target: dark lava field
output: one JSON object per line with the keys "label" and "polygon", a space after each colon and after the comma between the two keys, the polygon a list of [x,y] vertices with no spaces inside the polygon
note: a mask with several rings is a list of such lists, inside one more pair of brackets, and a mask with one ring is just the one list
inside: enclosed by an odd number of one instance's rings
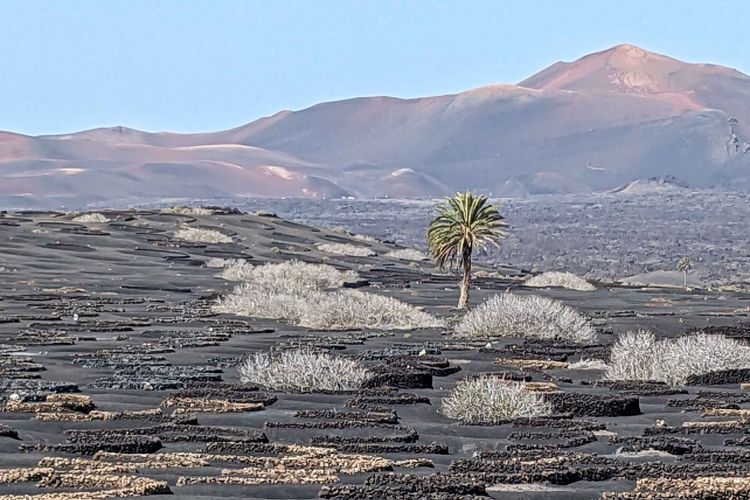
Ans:
{"label": "dark lava field", "polygon": [[[677,189],[638,195],[610,194],[537,195],[526,198],[511,198],[494,200],[509,224],[510,231],[500,248],[491,248],[477,256],[481,261],[540,271],[568,271],[591,279],[617,281],[628,276],[655,271],[674,271],[680,258],[687,255],[695,264],[693,275],[707,285],[744,284],[744,289],[750,289],[750,254],[746,251],[747,221],[750,216],[750,197],[747,193]],[[312,200],[291,198],[284,200],[273,200],[274,211],[284,218],[315,226],[344,227],[351,231],[419,248],[425,248],[425,228],[434,214],[434,207],[438,200]],[[237,206],[250,211],[268,207],[268,199],[223,200],[221,204]]]}
{"label": "dark lava field", "polygon": [[[413,263],[384,259],[393,243],[356,240],[338,232],[315,229],[275,217],[216,210],[209,216],[152,211],[102,211],[108,222],[74,222],[74,214],[29,212],[0,214],[0,499],[89,499],[170,495],[180,499],[238,498],[438,498],[750,498],[750,376],[750,369],[734,370],[693,377],[687,386],[673,387],[653,382],[604,382],[601,369],[569,369],[570,364],[585,358],[606,360],[615,334],[646,327],[663,338],[700,330],[746,340],[750,335],[750,294],[598,285],[596,292],[524,288],[520,273],[509,270],[474,280],[473,304],[508,288],[519,294],[538,294],[558,299],[590,317],[603,339],[596,345],[568,345],[560,342],[504,338],[491,341],[455,339],[448,328],[401,331],[314,331],[269,320],[214,314],[212,305],[236,286],[205,265],[211,258],[244,259],[256,264],[294,259],[355,270],[362,279],[353,285],[372,293],[395,297],[447,320],[458,316],[456,277],[436,272],[429,262]],[[345,393],[283,393],[240,383],[236,365],[250,353],[305,345],[358,359],[377,375],[366,389]],[[554,407],[553,416],[521,419],[499,425],[460,425],[439,413],[441,400],[458,381],[485,372],[532,383]],[[190,243],[174,238],[178,226],[214,229],[232,238],[232,243]],[[376,252],[372,257],[325,256],[314,245],[321,242],[355,242]]]}

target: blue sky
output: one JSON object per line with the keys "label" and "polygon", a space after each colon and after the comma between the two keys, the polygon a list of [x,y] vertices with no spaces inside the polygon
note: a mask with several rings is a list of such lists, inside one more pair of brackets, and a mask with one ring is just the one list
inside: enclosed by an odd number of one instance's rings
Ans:
{"label": "blue sky", "polygon": [[0,129],[30,134],[60,133],[102,126],[121,125],[153,131],[208,131],[230,128],[283,109],[300,109],[322,101],[365,95],[415,96],[451,93],[493,83],[515,83],[556,61],[567,60],[623,42],[692,62],[714,62],[750,72],[750,2],[724,0],[600,1],[578,0],[510,1],[268,0],[264,1],[202,0],[72,0],[68,1],[0,0]]}

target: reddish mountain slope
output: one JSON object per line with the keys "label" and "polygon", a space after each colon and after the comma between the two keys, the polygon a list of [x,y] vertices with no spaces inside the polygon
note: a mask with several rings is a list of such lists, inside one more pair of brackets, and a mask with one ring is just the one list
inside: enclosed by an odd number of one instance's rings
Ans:
{"label": "reddish mountain slope", "polygon": [[686,63],[630,45],[619,45],[610,49],[588,55],[573,62],[559,62],[521,82],[521,86],[543,90],[569,90],[588,93],[609,92],[658,94],[665,93],[691,93],[697,91],[708,80],[714,77],[747,79],[749,77],[732,69],[714,65]]}
{"label": "reddish mountain slope", "polygon": [[371,97],[324,103],[296,112],[284,111],[231,130],[202,134],[147,133],[122,127],[105,128],[58,136],[31,137],[0,132],[0,203],[22,193],[25,200],[64,196],[69,202],[182,196],[197,197],[239,195],[295,196],[441,196],[454,190],[469,188],[499,194],[607,190],[640,178],[673,176],[694,186],[750,185],[750,77],[732,69],[712,65],[690,64],[623,44],[570,62],[559,62],[516,85],[492,85],[457,94],[413,99]]}
{"label": "reddish mountain slope", "polygon": [[521,86],[543,90],[568,90],[592,94],[607,92],[639,94],[649,94],[684,106],[686,110],[717,109],[743,116],[750,114],[750,77],[734,69],[710,64],[690,64],[630,45],[621,45],[589,55],[572,62],[559,62],[521,82]]}

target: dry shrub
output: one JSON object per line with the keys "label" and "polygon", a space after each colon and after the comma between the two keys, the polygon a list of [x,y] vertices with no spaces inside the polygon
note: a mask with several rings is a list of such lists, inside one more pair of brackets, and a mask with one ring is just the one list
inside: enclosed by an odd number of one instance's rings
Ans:
{"label": "dry shrub", "polygon": [[422,261],[426,259],[426,255],[422,252],[418,250],[409,248],[405,248],[403,249],[398,249],[390,251],[384,255],[386,258],[402,260],[413,261]]}
{"label": "dry shrub", "polygon": [[230,294],[222,298],[214,308],[215,312],[272,319],[280,319],[307,327],[328,330],[356,329],[360,328],[405,329],[435,327],[442,326],[442,322],[418,308],[392,298],[351,290],[331,290],[339,287],[346,281],[357,279],[357,274],[351,271],[341,272],[330,266],[290,261],[282,263],[258,266],[249,271],[246,277],[248,282],[239,286]]}
{"label": "dry shrub", "polygon": [[356,281],[359,277],[355,271],[340,271],[330,265],[307,263],[295,260],[278,263],[269,263],[254,268],[248,281],[255,285],[276,293],[289,294],[302,294],[309,291],[321,291],[341,287],[346,281]]}
{"label": "dry shrub", "polygon": [[406,330],[421,328],[434,328],[444,326],[442,321],[416,307],[393,298],[354,290],[343,290],[320,295],[317,302],[313,302],[300,317],[299,325],[310,328],[328,330],[365,329]]}
{"label": "dry shrub", "polygon": [[596,287],[584,279],[574,274],[567,272],[550,271],[534,276],[525,281],[524,285],[528,287],[537,287],[541,288],[554,287],[559,287],[567,289],[582,291],[591,291],[596,290]]}
{"label": "dry shrub", "polygon": [[214,309],[217,312],[272,319],[282,319],[309,328],[324,330],[373,329],[395,330],[439,327],[443,326],[443,322],[418,308],[393,298],[352,290],[342,290],[330,292],[317,292],[311,291],[301,294],[292,294],[278,293],[250,284],[245,284],[236,288],[233,293],[222,299]]}
{"label": "dry shrub", "polygon": [[656,341],[655,336],[652,332],[645,330],[638,330],[619,335],[611,350],[609,367],[604,377],[613,380],[651,380],[653,376],[654,350]]}
{"label": "dry shrub", "polygon": [[460,380],[454,388],[442,402],[441,413],[450,418],[464,424],[498,424],[522,417],[532,417],[548,415],[552,413],[552,407],[544,398],[542,394],[528,392],[524,383],[509,381],[492,375],[486,375],[478,377]]}
{"label": "dry shrub", "polygon": [[278,391],[295,392],[328,391],[349,391],[359,389],[371,376],[370,372],[355,360],[325,353],[318,353],[307,350],[290,350],[277,353],[256,353],[248,357],[238,369],[242,383],[258,385]]}
{"label": "dry shrub", "polygon": [[110,219],[100,213],[85,213],[73,218],[73,222],[84,223],[105,223],[110,222]]}
{"label": "dry shrub", "polygon": [[558,301],[543,296],[524,296],[506,293],[492,297],[466,314],[456,327],[455,335],[462,338],[511,336],[525,338],[552,339],[581,344],[589,344],[596,341],[597,335],[589,320],[574,309]]}
{"label": "dry shrub", "polygon": [[724,336],[700,333],[676,338],[668,338],[657,341],[653,333],[645,330],[638,330],[620,335],[611,350],[611,359],[605,377],[612,380],[651,380],[664,382],[673,386],[684,384],[690,375],[699,375],[722,370],[750,368],[750,348],[744,343]]}
{"label": "dry shrub", "polygon": [[309,291],[319,291],[341,287],[345,282],[359,280],[359,275],[353,271],[340,271],[330,265],[322,264],[313,264],[294,260],[277,263],[269,263],[255,267],[246,260],[234,259],[212,259],[207,262],[206,267],[223,268],[222,278],[233,281],[244,281],[261,288],[277,293],[299,294]]}
{"label": "dry shrub", "polygon": [[230,294],[221,298],[212,309],[218,313],[261,318],[285,320],[294,323],[298,322],[307,305],[305,295],[282,294],[274,292],[261,286],[246,283],[236,287]]}
{"label": "dry shrub", "polygon": [[321,251],[332,254],[348,256],[362,257],[375,256],[376,252],[367,247],[344,243],[322,243],[317,245],[317,248]]}
{"label": "dry shrub", "polygon": [[246,260],[234,259],[225,264],[221,273],[219,276],[224,280],[233,281],[250,281],[254,267],[254,266]]}
{"label": "dry shrub", "polygon": [[176,207],[166,207],[161,209],[160,212],[163,214],[190,215],[213,215],[213,210],[202,207],[174,206]]}
{"label": "dry shrub", "polygon": [[188,226],[183,226],[175,234],[175,238],[185,241],[196,243],[209,243],[213,244],[220,243],[232,243],[233,239],[229,236],[222,233],[216,230],[200,228],[196,228]]}
{"label": "dry shrub", "polygon": [[377,239],[369,235],[355,234],[351,234],[352,238],[360,241],[371,242],[377,242]]}

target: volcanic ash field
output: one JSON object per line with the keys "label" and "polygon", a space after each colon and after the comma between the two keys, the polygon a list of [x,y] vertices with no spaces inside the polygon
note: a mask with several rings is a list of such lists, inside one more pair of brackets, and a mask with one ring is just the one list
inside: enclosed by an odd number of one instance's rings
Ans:
{"label": "volcanic ash field", "polygon": [[[602,498],[750,498],[750,370],[742,365],[749,330],[750,296],[744,294],[603,286],[587,291],[522,286],[526,277],[510,269],[479,270],[472,293],[473,310],[495,295],[522,301],[533,295],[554,299],[561,310],[555,329],[577,322],[581,334],[576,341],[546,334],[545,325],[517,329],[528,336],[467,335],[460,311],[455,311],[457,277],[437,272],[428,261],[388,243],[288,222],[267,214],[252,215],[219,209],[103,212],[99,214],[3,213],[0,218],[0,499],[88,499],[174,495],[179,498]],[[606,380],[616,358],[611,349],[620,334],[641,329],[656,333],[645,350],[669,347],[660,340],[697,334],[737,346],[737,356],[715,371],[710,366],[672,381],[654,368],[655,380]],[[449,417],[442,405],[458,384],[479,380],[520,388],[544,414],[473,424]],[[280,390],[261,382],[269,361],[284,356],[319,356],[359,372],[340,387],[333,371],[304,389],[292,387],[305,365],[276,373],[289,387]],[[277,280],[278,262],[293,269],[324,270],[314,283]],[[632,373],[650,369],[641,358],[632,360]],[[534,315],[549,305],[541,299]],[[477,419],[489,415],[480,404]]]}

